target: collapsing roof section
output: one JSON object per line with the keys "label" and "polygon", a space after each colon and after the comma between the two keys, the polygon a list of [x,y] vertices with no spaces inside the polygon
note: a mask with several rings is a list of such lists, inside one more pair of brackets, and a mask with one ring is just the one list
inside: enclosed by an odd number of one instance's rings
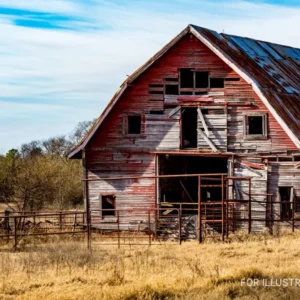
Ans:
{"label": "collapsing roof section", "polygon": [[110,111],[126,89],[128,84],[131,83],[174,45],[185,35],[190,32],[196,36],[201,41],[251,85],[260,98],[289,136],[298,148],[300,148],[300,120],[299,116],[300,108],[300,49],[280,45],[226,34],[218,34],[217,32],[193,25],[189,25],[183,31],[172,40],[154,56],[125,80],[119,89],[95,123],[87,134],[69,155],[70,158],[81,158],[80,150],[84,149],[92,137],[99,128]]}

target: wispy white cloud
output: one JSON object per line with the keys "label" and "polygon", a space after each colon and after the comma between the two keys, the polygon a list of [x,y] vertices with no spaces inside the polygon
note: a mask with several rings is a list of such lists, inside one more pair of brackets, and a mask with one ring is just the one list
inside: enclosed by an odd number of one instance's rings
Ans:
{"label": "wispy white cloud", "polygon": [[[67,23],[71,29],[65,30],[61,29],[57,30],[19,26],[14,22],[16,15],[0,15],[0,108],[0,125],[11,137],[1,139],[1,149],[6,150],[28,140],[59,134],[70,131],[78,121],[94,118],[99,114],[124,79],[180,31],[189,23],[229,33],[282,43],[300,47],[300,36],[296,28],[300,28],[300,8],[277,6],[265,3],[230,0],[231,1],[201,1],[191,0],[157,1],[134,1],[58,0],[54,1],[32,0],[2,0],[0,6],[8,8],[68,16]],[[23,128],[19,132],[15,128]],[[5,117],[5,124],[1,122]]]}

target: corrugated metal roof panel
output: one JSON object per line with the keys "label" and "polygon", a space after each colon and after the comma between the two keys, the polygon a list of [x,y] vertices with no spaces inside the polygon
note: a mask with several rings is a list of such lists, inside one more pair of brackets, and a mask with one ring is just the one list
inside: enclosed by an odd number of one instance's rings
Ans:
{"label": "corrugated metal roof panel", "polygon": [[284,121],[296,137],[300,140],[300,122],[299,120],[300,106],[300,49],[252,39],[225,34],[219,34],[224,38],[216,37],[215,33],[212,35],[211,31],[197,26],[192,25],[190,26],[198,32],[217,49],[223,53],[242,70],[250,76],[254,81],[258,83],[258,86],[263,87],[263,93],[280,118]]}

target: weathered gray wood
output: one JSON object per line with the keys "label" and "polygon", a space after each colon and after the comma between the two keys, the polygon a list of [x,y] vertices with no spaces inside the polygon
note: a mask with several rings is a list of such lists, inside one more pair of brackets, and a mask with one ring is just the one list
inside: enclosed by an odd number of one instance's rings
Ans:
{"label": "weathered gray wood", "polygon": [[202,112],[200,108],[197,109],[198,114],[198,118],[199,117],[203,127],[204,127],[205,134],[206,134],[208,138],[209,136],[209,131],[205,120],[203,116]]}
{"label": "weathered gray wood", "polygon": [[199,128],[198,130],[197,128],[197,131],[202,138],[206,141],[209,146],[213,151],[213,152],[217,152],[218,151],[217,149],[210,139],[205,135],[203,131]]}

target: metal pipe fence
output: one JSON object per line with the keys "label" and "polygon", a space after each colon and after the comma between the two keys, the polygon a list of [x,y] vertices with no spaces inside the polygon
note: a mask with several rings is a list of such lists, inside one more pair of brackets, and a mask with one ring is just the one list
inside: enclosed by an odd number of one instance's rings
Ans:
{"label": "metal pipe fence", "polygon": [[[125,246],[143,245],[147,246],[168,244],[180,244],[184,241],[194,239],[202,242],[206,239],[212,238],[225,241],[228,236],[242,230],[252,234],[266,230],[271,234],[279,228],[287,228],[292,231],[300,227],[300,213],[296,209],[296,201],[273,201],[269,195],[265,201],[240,199],[228,199],[224,197],[221,201],[203,201],[195,203],[167,202],[161,203],[160,208],[152,208],[138,207],[127,209],[96,209],[89,212],[91,218],[89,224],[86,212],[73,211],[45,212],[22,212],[0,213],[0,240],[3,244],[12,242],[15,248],[21,239],[57,236],[66,237],[82,236],[87,242],[87,246],[91,249],[100,246],[107,246],[114,245],[118,247]],[[281,209],[284,205],[288,207],[287,212],[284,216]],[[108,216],[104,213],[108,211],[112,212]]]}

